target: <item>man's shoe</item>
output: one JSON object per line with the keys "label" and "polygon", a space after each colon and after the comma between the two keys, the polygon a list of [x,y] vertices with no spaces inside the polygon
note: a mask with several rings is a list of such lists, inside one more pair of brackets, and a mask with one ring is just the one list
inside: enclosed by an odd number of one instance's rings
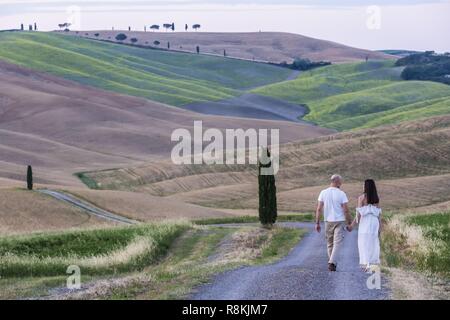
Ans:
{"label": "man's shoe", "polygon": [[333,271],[332,272],[336,271],[336,264],[332,263],[329,263],[328,266],[329,271]]}

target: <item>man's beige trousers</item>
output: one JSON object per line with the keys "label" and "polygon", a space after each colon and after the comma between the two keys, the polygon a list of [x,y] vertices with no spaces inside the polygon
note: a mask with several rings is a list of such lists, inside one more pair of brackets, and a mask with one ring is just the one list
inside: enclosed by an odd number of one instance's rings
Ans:
{"label": "man's beige trousers", "polygon": [[345,222],[344,221],[340,222],[327,222],[325,227],[327,243],[327,250],[329,259],[329,263],[333,263],[336,264],[339,252],[341,247],[343,243],[345,232]]}

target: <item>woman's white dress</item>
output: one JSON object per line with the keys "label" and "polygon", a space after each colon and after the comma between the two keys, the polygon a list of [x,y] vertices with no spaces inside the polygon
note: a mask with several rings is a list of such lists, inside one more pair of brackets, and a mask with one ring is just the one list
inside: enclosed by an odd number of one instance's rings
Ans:
{"label": "woman's white dress", "polygon": [[379,218],[381,213],[381,209],[373,205],[369,204],[356,209],[361,216],[359,221],[358,236],[358,244],[360,263],[362,265],[367,265],[380,264],[380,253],[379,230]]}

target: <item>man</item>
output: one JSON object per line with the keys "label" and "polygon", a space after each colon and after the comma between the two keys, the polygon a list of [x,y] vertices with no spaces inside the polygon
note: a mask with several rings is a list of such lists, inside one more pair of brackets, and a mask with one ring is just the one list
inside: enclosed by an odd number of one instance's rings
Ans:
{"label": "man", "polygon": [[338,254],[344,238],[345,230],[346,229],[350,232],[352,229],[351,224],[352,218],[349,212],[348,205],[348,199],[345,193],[340,188],[342,184],[342,176],[335,174],[331,178],[331,183],[329,188],[322,190],[318,198],[318,204],[316,212],[316,223],[315,227],[316,231],[320,233],[321,229],[320,222],[322,211],[324,212],[325,228],[327,243],[327,250],[329,259],[328,264],[329,271],[336,271]]}

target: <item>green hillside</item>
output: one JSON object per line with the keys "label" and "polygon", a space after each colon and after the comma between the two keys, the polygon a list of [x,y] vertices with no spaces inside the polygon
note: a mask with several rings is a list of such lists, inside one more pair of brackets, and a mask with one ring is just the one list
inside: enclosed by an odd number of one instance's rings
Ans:
{"label": "green hillside", "polygon": [[374,127],[379,125],[417,119],[450,113],[450,86],[426,81],[402,81],[400,77],[402,67],[394,67],[394,61],[373,61],[369,62],[335,65],[321,68],[304,73],[296,80],[283,82],[262,87],[254,90],[255,93],[281,98],[293,102],[307,105],[310,111],[305,119],[322,125],[340,130]]}
{"label": "green hillside", "polygon": [[225,58],[147,49],[90,40],[50,33],[22,32],[6,32],[0,34],[0,59],[38,70],[47,72],[85,84],[130,95],[139,96],[174,105],[183,105],[194,101],[223,99],[236,95],[242,90],[284,80],[292,71],[275,66]]}

